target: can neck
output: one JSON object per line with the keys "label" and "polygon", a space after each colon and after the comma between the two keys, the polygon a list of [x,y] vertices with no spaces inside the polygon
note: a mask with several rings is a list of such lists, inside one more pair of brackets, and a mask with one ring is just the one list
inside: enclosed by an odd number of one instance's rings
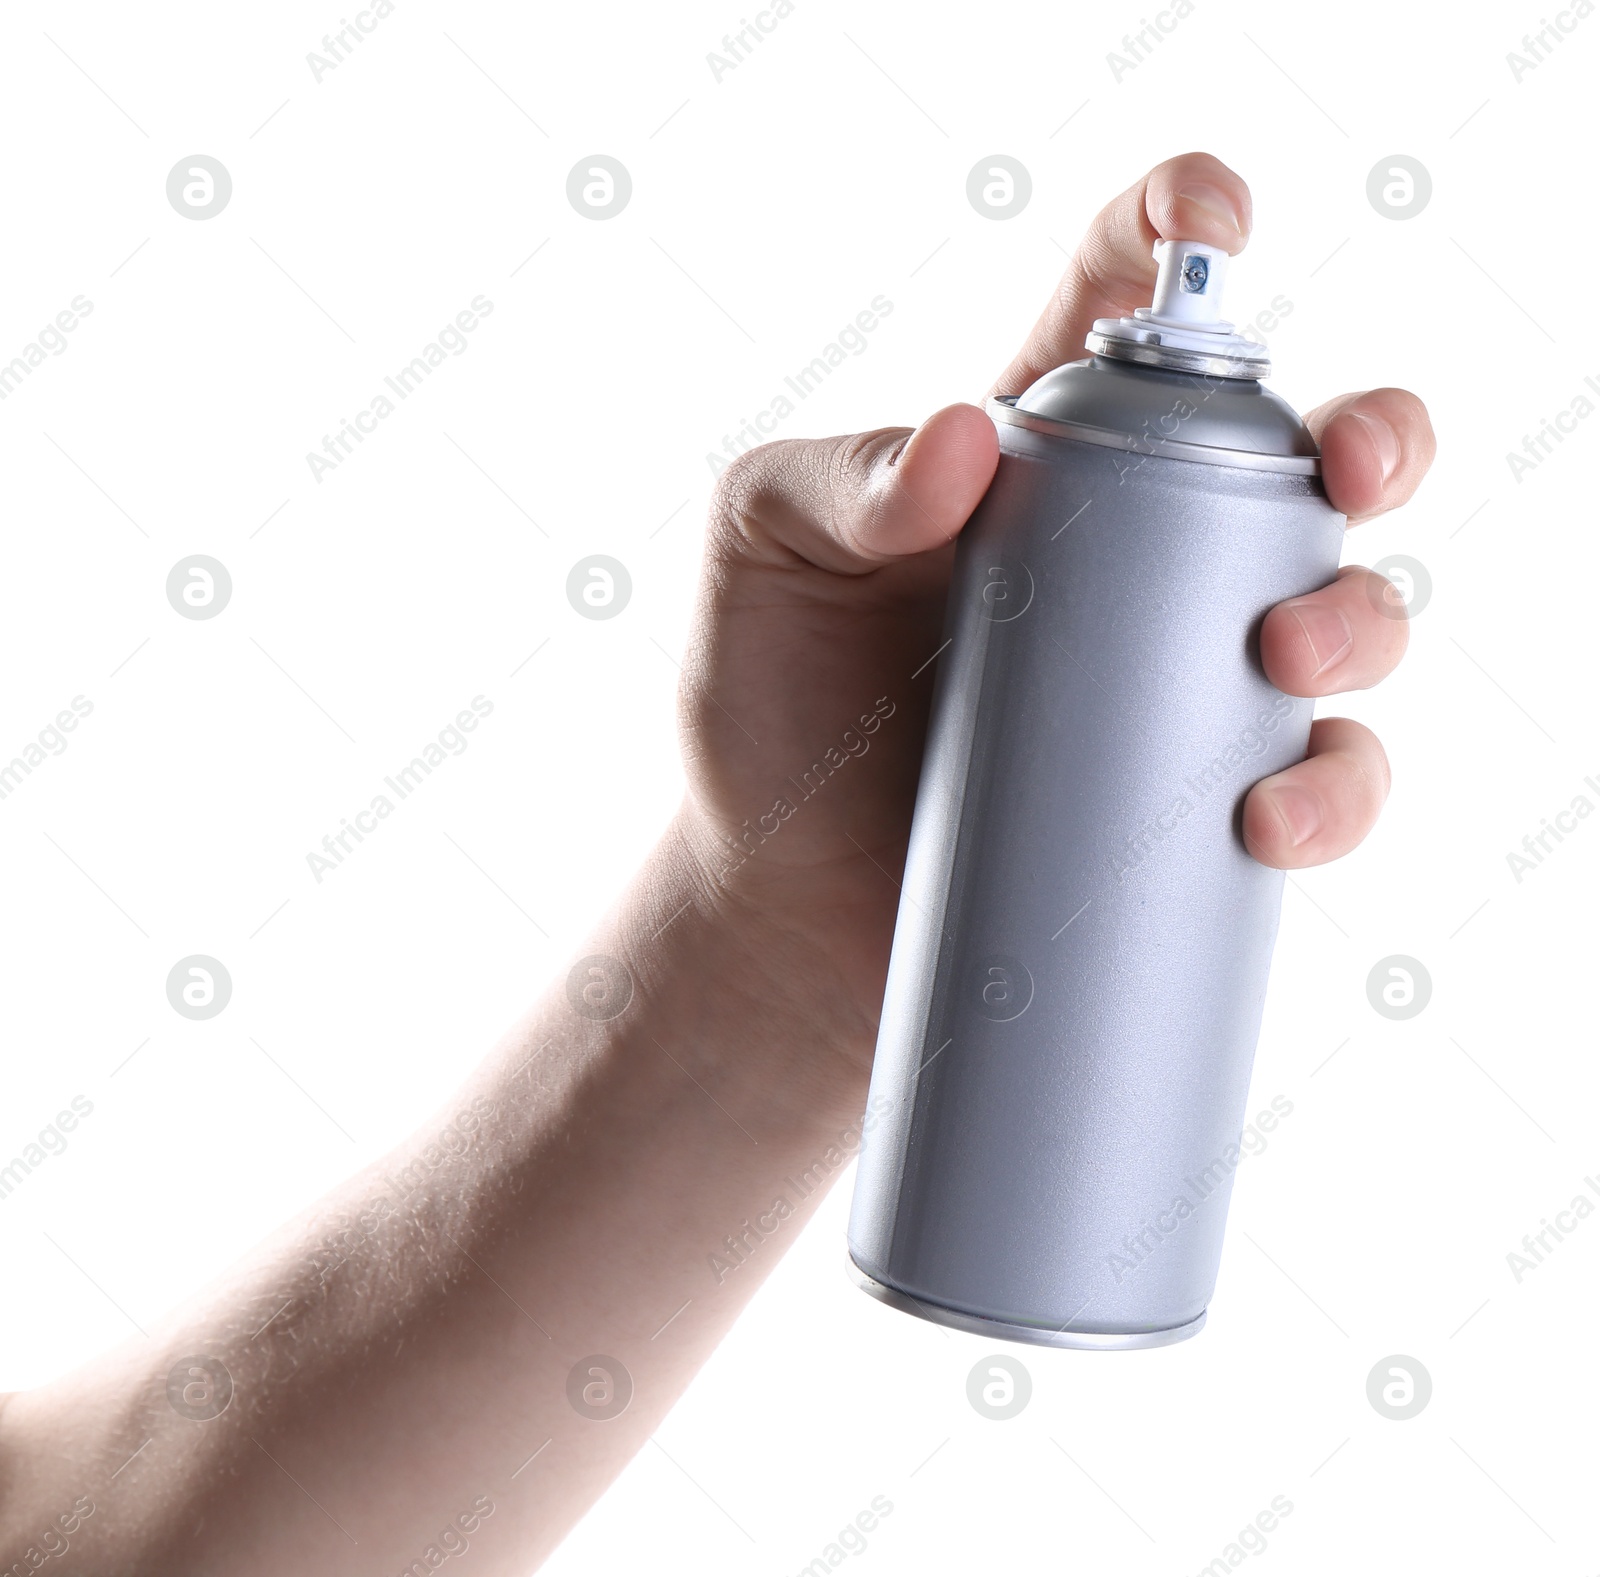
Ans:
{"label": "can neck", "polygon": [[[1021,426],[1043,421],[1042,430],[1080,438],[1092,428],[1114,435],[1114,444],[1171,451],[1174,444],[1207,451],[1221,464],[1235,463],[1229,456],[1244,454],[1308,461],[1314,471],[1318,449],[1299,414],[1267,386],[1252,378],[1199,375],[1097,355],[1046,372],[1010,403],[1010,409]],[[1000,422],[1009,418],[998,410],[990,412]]]}

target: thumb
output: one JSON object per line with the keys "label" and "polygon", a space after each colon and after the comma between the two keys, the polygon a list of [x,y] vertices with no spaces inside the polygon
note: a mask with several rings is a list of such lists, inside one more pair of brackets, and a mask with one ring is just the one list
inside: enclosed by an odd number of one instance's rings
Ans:
{"label": "thumb", "polygon": [[711,509],[713,539],[729,557],[779,567],[800,561],[839,574],[861,574],[893,561],[944,546],[956,536],[989,486],[998,460],[998,438],[992,421],[974,405],[956,403],[937,412],[915,430],[896,428],[818,440],[785,440],[763,445],[740,456],[719,478]]}

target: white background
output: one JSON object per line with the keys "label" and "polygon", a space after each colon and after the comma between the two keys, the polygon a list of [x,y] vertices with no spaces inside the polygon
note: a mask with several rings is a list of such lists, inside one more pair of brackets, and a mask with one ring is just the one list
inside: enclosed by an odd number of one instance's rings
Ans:
{"label": "white background", "polygon": [[[401,2],[351,58],[316,82],[305,57],[346,13],[331,5],[6,8],[3,359],[82,293],[94,310],[0,408],[0,759],[19,751],[77,694],[94,706],[69,743],[0,804],[6,1006],[0,1159],[10,1159],[77,1094],[94,1112],[0,1207],[0,1388],[35,1384],[151,1319],[429,1112],[575,948],[668,818],[680,790],[671,702],[712,474],[706,458],[879,293],[894,312],[781,431],[800,436],[919,420],[944,402],[979,396],[1030,325],[1092,213],[1154,162],[1194,146],[1217,152],[1252,183],[1258,232],[1229,281],[1235,315],[1293,301],[1271,344],[1280,392],[1303,406],[1375,383],[1415,388],[1434,412],[1440,461],[1414,504],[1350,541],[1352,562],[1410,554],[1434,583],[1400,675],[1339,707],[1382,732],[1396,785],[1379,832],[1337,867],[1291,878],[1251,1106],[1287,1095],[1295,1112],[1240,1175],[1210,1328],[1179,1348],[1113,1356],[1020,1349],[1035,1390],[1020,1418],[996,1424],[967,1405],[966,1374],[994,1346],[891,1314],[846,1283],[841,1186],[660,1433],[678,1464],[647,1448],[546,1569],[789,1574],[880,1494],[895,1507],[848,1569],[1197,1572],[1279,1494],[1295,1506],[1250,1567],[1588,1573],[1600,1560],[1593,1510],[1600,1222],[1588,1221],[1518,1285],[1505,1255],[1600,1171],[1591,999],[1600,826],[1587,821],[1519,884],[1505,857],[1600,772],[1592,690],[1594,421],[1518,483],[1505,456],[1600,373],[1586,269],[1600,250],[1590,179],[1599,19],[1517,82],[1507,61],[1536,7],[1199,4],[1119,83],[1106,58],[1150,10],[1017,3],[1001,8],[797,4],[751,59],[716,81],[705,57],[749,11],[706,5],[533,8]],[[319,886],[304,857],[479,693],[495,707],[470,744]],[[304,458],[478,294],[494,303],[467,346],[320,484]],[[594,551],[626,563],[635,589],[623,616],[588,623],[564,599],[567,570]],[[196,1024],[167,1006],[166,973],[191,952],[224,960],[235,992],[222,1016]],[[233,601],[209,622],[178,618],[163,592],[169,568],[196,552],[229,566]],[[1034,181],[1026,211],[995,223],[967,203],[967,171],[994,152],[1021,159]],[[1391,953],[1422,960],[1434,989],[1422,1015],[1392,1023],[1368,1006],[1367,972]],[[581,218],[564,195],[568,170],[598,152],[629,168],[633,200],[609,222]],[[167,203],[168,170],[194,152],[221,160],[234,181],[227,210],[195,223]],[[1432,1402],[1408,1423],[1377,1415],[1365,1379],[1393,1353],[1431,1372]],[[1427,209],[1397,222],[1368,203],[1367,172],[1398,152],[1432,173]]]}

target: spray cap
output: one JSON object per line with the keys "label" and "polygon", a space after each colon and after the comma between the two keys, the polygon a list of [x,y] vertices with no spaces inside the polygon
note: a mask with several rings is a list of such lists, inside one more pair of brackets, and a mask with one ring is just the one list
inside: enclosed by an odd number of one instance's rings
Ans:
{"label": "spray cap", "polygon": [[1221,298],[1230,257],[1223,249],[1199,242],[1161,239],[1153,248],[1159,272],[1151,306],[1138,308],[1133,317],[1096,319],[1085,347],[1096,355],[1182,372],[1256,380],[1270,374],[1270,361],[1263,346],[1234,332],[1234,325],[1220,316]]}

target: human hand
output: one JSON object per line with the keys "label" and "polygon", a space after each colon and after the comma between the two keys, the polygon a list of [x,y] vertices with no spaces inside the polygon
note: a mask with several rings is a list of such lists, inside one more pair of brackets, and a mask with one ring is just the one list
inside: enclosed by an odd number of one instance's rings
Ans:
{"label": "human hand", "polygon": [[[745,922],[766,928],[771,971],[840,1018],[818,1033],[843,1041],[847,1066],[866,1069],[882,995],[955,538],[988,487],[999,456],[995,426],[977,405],[957,404],[937,412],[919,427],[768,444],[744,454],[719,478],[681,704],[689,792],[684,821],[721,897]],[[1024,346],[989,392],[1020,393],[1045,371],[1081,356],[1092,320],[1128,314],[1151,299],[1157,238],[1200,240],[1237,253],[1249,237],[1251,202],[1244,181],[1208,154],[1187,154],[1161,164],[1101,211]],[[1316,720],[1305,760],[1253,786],[1244,805],[1243,834],[1254,857],[1282,869],[1321,864],[1352,850],[1374,825],[1390,783],[1387,757],[1373,732],[1347,717]],[[1353,565],[1320,591],[1277,605],[1262,623],[1261,654],[1267,677],[1285,693],[1311,698],[1374,685],[1396,666],[1407,644],[1407,623],[1383,611],[1383,579]],[[1379,389],[1329,400],[1304,418],[1321,447],[1328,498],[1354,525],[1406,502],[1434,458],[1434,434],[1421,401],[1401,389]]]}

